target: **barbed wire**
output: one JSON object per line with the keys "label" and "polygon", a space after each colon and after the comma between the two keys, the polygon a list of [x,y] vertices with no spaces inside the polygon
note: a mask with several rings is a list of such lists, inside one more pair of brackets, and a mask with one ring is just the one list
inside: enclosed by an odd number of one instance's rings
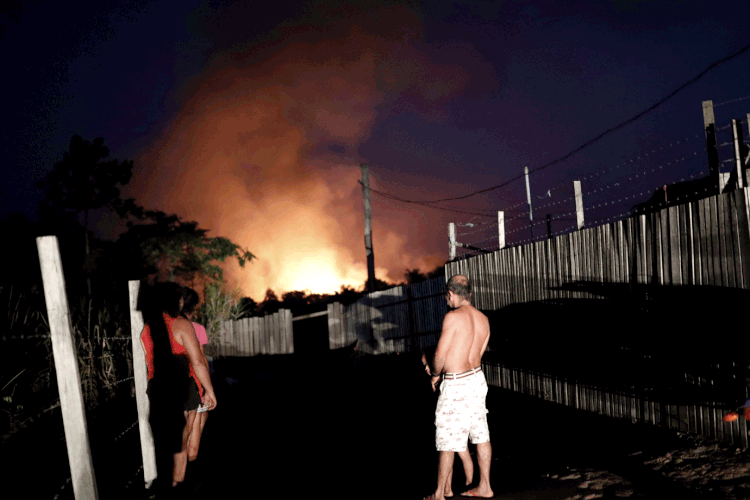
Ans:
{"label": "barbed wire", "polygon": [[561,235],[577,231],[577,226],[574,225],[552,233],[548,235],[541,235],[532,239],[533,238],[527,238],[523,240],[517,242],[512,246],[518,246],[523,245],[529,243],[541,241],[547,239]]}
{"label": "barbed wire", "polygon": [[745,96],[747,97],[743,97],[726,101],[722,103],[716,104],[713,105],[714,108],[718,107],[735,102],[741,101],[743,100],[750,99],[750,96]]}
{"label": "barbed wire", "polygon": [[[720,186],[715,183],[710,186],[706,186],[693,192],[693,195],[683,195],[675,197],[673,203],[665,202],[642,207],[642,212],[653,212],[670,206],[674,206],[689,201],[704,199],[706,195],[717,190]],[[586,227],[588,228],[630,218],[640,214],[637,208],[633,211],[629,211],[604,218],[586,220]],[[576,225],[555,232],[513,242],[513,246],[535,241],[577,230]],[[636,198],[637,194],[632,196],[606,202],[584,207],[584,211],[588,212],[614,205],[630,198]],[[513,230],[506,232],[505,237],[547,223],[547,219],[540,219],[530,225],[524,225]],[[574,216],[575,212],[557,214],[549,221],[572,220],[567,216]],[[497,238],[497,234],[489,238],[470,243],[481,250],[492,251],[481,248],[480,244]],[[687,180],[683,177],[667,185],[673,185]],[[640,196],[646,194],[641,191]],[[696,176],[691,174],[690,179]],[[467,251],[463,255],[471,252]]]}
{"label": "barbed wire", "polygon": [[[53,498],[53,500],[59,500],[61,496],[67,487],[72,481],[72,476],[68,476]],[[127,428],[121,432],[118,436],[114,438],[113,443],[117,442],[119,440],[123,437],[130,431],[138,424],[138,420],[136,420]],[[135,474],[131,478],[126,485],[126,489],[129,488],[133,480],[138,474],[141,470],[143,466],[141,463],[138,469]]]}
{"label": "barbed wire", "polygon": [[[615,171],[627,166],[632,165],[649,157],[653,154],[678,145],[681,145],[696,138],[704,139],[701,134],[695,134],[682,139],[674,140],[667,145],[652,149],[638,155],[634,158],[626,159],[619,164],[612,167],[606,167],[599,171],[588,174],[576,179],[569,180],[565,183],[561,183],[551,189],[551,190],[569,187],[573,180],[586,181],[590,181],[605,174]],[[701,151],[706,151],[705,146]]]}
{"label": "barbed wire", "polygon": [[45,339],[50,338],[50,334],[35,334],[31,335],[21,335],[17,336],[13,335],[3,335],[0,337],[0,341],[19,340],[32,340]]}
{"label": "barbed wire", "polygon": [[130,426],[123,431],[116,437],[114,438],[113,442],[117,442],[119,440],[124,436],[131,430],[140,422],[136,419]]}
{"label": "barbed wire", "polygon": [[[588,207],[584,207],[584,211],[589,211],[604,207],[611,206],[615,206],[614,200],[605,202],[594,205],[589,205]],[[633,195],[629,197],[625,197],[621,199],[618,199],[618,203],[623,200],[627,200],[631,198],[641,197],[648,193],[641,192],[637,195]],[[675,185],[681,182],[685,182],[687,179],[683,177],[668,184],[667,183],[667,187]],[[715,184],[711,186],[704,186],[702,191],[705,193],[709,193],[709,187],[713,189],[718,189],[718,184]],[[690,175],[689,179],[695,179],[695,175]],[[696,195],[703,194],[696,191],[695,193]],[[676,199],[677,200],[681,199],[678,196]],[[644,210],[648,209],[644,206]],[[649,208],[650,211],[654,208]],[[661,206],[660,204],[655,206]]]}
{"label": "barbed wire", "polygon": [[[627,179],[631,181],[636,178],[654,173],[658,170],[663,170],[663,167],[668,167],[680,161],[684,161],[701,153],[705,152],[705,148],[669,161],[656,167],[652,168],[650,172],[647,170],[641,173],[632,176]],[[551,207],[575,200],[575,195],[544,205],[532,208],[536,211]],[[611,188],[620,186],[622,182],[615,182],[609,185],[582,193],[582,196],[588,196]],[[599,175],[605,172],[610,172],[617,168],[626,164],[622,164],[613,168],[606,169],[597,174],[583,179],[590,179]],[[486,230],[482,228],[473,231],[460,233],[462,236]],[[494,223],[492,227],[497,227],[497,223]],[[516,218],[509,218],[505,220],[512,220]],[[548,193],[556,187],[547,191]],[[635,160],[631,160],[632,164]],[[641,159],[639,156],[637,159]]]}
{"label": "barbed wire", "polygon": [[732,127],[732,123],[731,122],[727,125],[726,125],[719,127],[715,127],[715,130],[716,132],[721,131],[728,129]]}
{"label": "barbed wire", "polygon": [[[0,336],[0,341],[21,340],[29,340],[46,339],[51,338],[51,334],[46,334],[17,335],[4,335]],[[94,340],[121,340],[132,341],[132,336],[110,336],[108,337],[103,337],[85,338],[83,339],[89,341]]]}
{"label": "barbed wire", "polygon": [[134,380],[134,377],[130,377],[123,379],[113,383],[104,384],[104,387],[110,388],[108,387],[113,387],[131,380]]}
{"label": "barbed wire", "polygon": [[63,484],[53,498],[53,500],[59,500],[60,496],[68,485],[70,484],[72,480],[72,476],[68,476],[64,483]]}
{"label": "barbed wire", "polygon": [[[633,177],[628,177],[627,181],[631,181],[635,178],[646,177],[654,173],[658,170],[663,170],[665,166],[669,167],[680,161],[684,161],[689,159],[689,154],[680,158],[670,161],[665,164],[653,168],[649,171],[647,170],[637,174],[634,174]],[[587,197],[596,193],[600,193],[608,189],[615,187],[619,187],[623,184],[627,184],[623,181],[619,181],[584,193],[581,195]],[[680,180],[675,180],[668,184],[673,184],[684,181],[684,176]],[[699,174],[691,174],[689,178],[694,179]],[[704,178],[707,176],[703,175],[698,178]],[[697,152],[692,155],[697,156]]]}
{"label": "barbed wire", "polygon": [[[651,151],[625,161],[613,167],[607,167],[599,171],[584,176],[575,180],[586,181],[590,181],[606,174],[636,163],[643,160],[651,154],[679,144],[682,144],[693,138],[700,138],[699,133],[691,137],[689,136],[683,139],[672,141],[668,146],[650,150]],[[705,147],[701,149],[674,159],[652,169],[651,172],[655,172],[657,168],[661,170],[678,162],[687,160],[700,154],[706,151]],[[531,207],[536,211],[555,206],[575,200],[575,194],[566,198],[535,207]],[[570,189],[573,181],[568,181],[558,183],[547,190],[548,196],[552,197],[552,192],[565,188]],[[619,183],[615,183],[603,188],[598,188],[600,190],[611,188],[619,185]],[[595,193],[598,190],[593,190],[581,194],[585,196]],[[518,206],[526,202],[522,202],[514,206]],[[640,177],[637,173],[634,177]],[[633,180],[632,176],[628,180]]]}
{"label": "barbed wire", "polygon": [[141,462],[138,468],[135,473],[131,476],[130,480],[126,483],[125,489],[130,489],[135,478],[138,477],[139,473],[141,472],[143,468],[143,464]]}

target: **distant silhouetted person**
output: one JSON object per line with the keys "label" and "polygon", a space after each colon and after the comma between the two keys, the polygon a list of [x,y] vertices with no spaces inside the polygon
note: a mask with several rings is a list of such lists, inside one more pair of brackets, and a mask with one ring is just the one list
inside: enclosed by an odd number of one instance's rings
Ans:
{"label": "distant silhouetted person", "polygon": [[464,493],[469,496],[490,497],[494,496],[490,483],[491,446],[488,427],[486,406],[487,384],[481,368],[481,359],[487,347],[490,335],[489,322],[486,316],[470,304],[471,292],[470,283],[465,276],[457,275],[448,280],[446,298],[449,306],[453,309],[445,316],[431,371],[431,383],[434,392],[442,375],[435,419],[436,431],[436,447],[439,452],[439,466],[436,492],[428,498],[442,500],[445,496],[446,480],[453,467],[454,453],[466,450],[468,438],[477,448],[480,479],[478,486]]}
{"label": "distant silhouetted person", "polygon": [[154,286],[143,298],[141,308],[146,323],[141,334],[148,370],[148,393],[150,401],[150,420],[155,441],[157,456],[157,474],[166,478],[165,469],[172,468],[172,487],[176,486],[184,480],[187,461],[187,448],[197,409],[201,403],[201,395],[208,409],[214,409],[217,403],[206,362],[190,321],[179,316],[183,301],[182,287],[174,283],[162,283]]}

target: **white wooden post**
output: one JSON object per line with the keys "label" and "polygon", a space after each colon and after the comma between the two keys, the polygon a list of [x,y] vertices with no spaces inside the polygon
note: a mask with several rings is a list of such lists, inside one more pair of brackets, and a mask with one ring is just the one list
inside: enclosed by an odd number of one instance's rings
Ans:
{"label": "white wooden post", "polygon": [[530,235],[532,242],[534,237],[533,234],[533,211],[530,194],[530,188],[528,167],[524,167],[524,170],[526,186],[527,202],[529,210],[529,221]]}
{"label": "white wooden post", "polygon": [[702,101],[705,134],[706,140],[706,148],[709,166],[709,176],[712,182],[721,182],[717,147],[716,140],[715,120],[714,115],[713,104],[711,100]]}
{"label": "white wooden post", "polygon": [[44,293],[51,335],[51,340],[67,449],[75,500],[98,500],[98,494],[87,430],[87,424],[76,349],[66,293],[58,242],[56,236],[43,236],[36,239],[43,281]]}
{"label": "white wooden post", "polygon": [[504,216],[504,211],[498,211],[498,237],[499,249],[505,248],[505,237]]}
{"label": "white wooden post", "polygon": [[286,341],[286,348],[285,352],[290,354],[294,353],[294,341],[293,330],[292,315],[291,310],[285,310],[285,314],[283,322],[285,331]]}
{"label": "white wooden post", "polygon": [[449,225],[449,260],[452,261],[456,258],[456,233],[455,224],[451,222]]}
{"label": "white wooden post", "polygon": [[742,136],[742,129],[740,121],[733,119],[732,124],[734,148],[737,182],[737,188],[741,188],[745,187],[744,176],[744,170],[742,154],[743,139]]}
{"label": "white wooden post", "polygon": [[581,181],[574,181],[575,201],[576,211],[577,229],[579,230],[584,227],[584,212],[582,198]]}
{"label": "white wooden post", "polygon": [[135,395],[138,413],[139,431],[143,463],[144,481],[148,489],[157,476],[154,438],[149,420],[150,404],[147,393],[147,387],[148,381],[145,354],[141,341],[141,333],[144,327],[144,321],[141,311],[137,310],[137,302],[140,289],[140,281],[128,281],[133,364],[135,387]]}

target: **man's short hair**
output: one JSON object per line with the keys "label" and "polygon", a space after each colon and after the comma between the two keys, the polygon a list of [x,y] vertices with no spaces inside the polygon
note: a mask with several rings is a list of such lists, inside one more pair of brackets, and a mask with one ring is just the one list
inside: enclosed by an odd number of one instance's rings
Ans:
{"label": "man's short hair", "polygon": [[447,290],[451,291],[455,294],[460,296],[465,299],[470,299],[471,295],[471,286],[469,282],[468,278],[462,275],[455,275],[449,279],[446,285]]}

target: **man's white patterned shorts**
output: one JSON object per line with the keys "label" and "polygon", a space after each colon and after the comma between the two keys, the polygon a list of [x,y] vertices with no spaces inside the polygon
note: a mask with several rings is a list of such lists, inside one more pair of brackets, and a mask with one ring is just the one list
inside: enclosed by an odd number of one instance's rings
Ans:
{"label": "man's white patterned shorts", "polygon": [[435,415],[436,435],[436,447],[438,451],[462,451],[466,449],[468,438],[474,444],[489,442],[489,432],[487,422],[487,411],[485,402],[488,390],[483,372],[479,371],[475,374],[458,379],[444,379],[440,385],[440,395],[438,399]]}

